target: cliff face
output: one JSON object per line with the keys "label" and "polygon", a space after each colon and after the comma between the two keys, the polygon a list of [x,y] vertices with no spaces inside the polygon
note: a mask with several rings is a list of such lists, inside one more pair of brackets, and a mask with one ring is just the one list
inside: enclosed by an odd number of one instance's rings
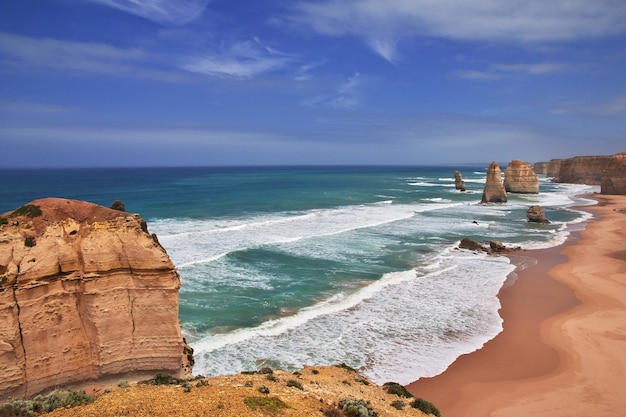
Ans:
{"label": "cliff face", "polygon": [[14,212],[2,215],[0,230],[0,309],[3,319],[0,323],[0,396],[30,396],[47,388],[110,376],[146,371],[165,371],[182,376],[186,370],[187,347],[182,339],[178,317],[178,302],[179,276],[165,251],[148,232],[144,221],[138,216],[88,203],[61,199],[46,199],[36,201]]}
{"label": "cliff face", "polygon": [[556,182],[563,183],[600,185],[602,180],[602,174],[612,157],[610,156],[581,156],[562,160],[561,161],[558,175],[555,179]]}
{"label": "cliff face", "polygon": [[520,160],[513,160],[507,167],[504,174],[504,187],[507,192],[518,193],[533,193],[535,194],[539,192],[539,182],[538,177],[529,164]]}
{"label": "cliff face", "polygon": [[532,168],[535,173],[541,175],[547,175],[548,169],[548,162],[538,162],[534,164]]}
{"label": "cliff face", "polygon": [[487,172],[486,183],[484,188],[481,202],[484,203],[493,202],[498,203],[507,202],[507,194],[502,182],[500,166],[497,162],[492,162],[489,167]]}
{"label": "cliff face", "polygon": [[552,159],[547,163],[547,167],[546,176],[551,177],[558,177],[562,160],[563,159]]}
{"label": "cliff face", "polygon": [[601,194],[626,195],[626,151],[613,156],[602,174],[601,189]]}

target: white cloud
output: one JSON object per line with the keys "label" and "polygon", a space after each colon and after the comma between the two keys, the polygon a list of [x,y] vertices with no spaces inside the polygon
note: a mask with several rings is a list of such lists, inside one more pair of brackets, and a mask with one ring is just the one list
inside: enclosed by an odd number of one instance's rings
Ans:
{"label": "white cloud", "polygon": [[573,68],[562,63],[550,62],[544,62],[542,63],[534,63],[530,64],[526,63],[508,64],[492,64],[485,70],[467,70],[457,71],[454,76],[471,80],[488,81],[521,76],[536,76],[545,75],[562,72]]}
{"label": "white cloud", "polygon": [[[149,52],[139,48],[120,48],[102,43],[65,41],[49,38],[35,38],[5,33],[0,32],[0,60],[5,68],[21,71],[35,69],[66,71],[84,73],[96,73],[120,76],[143,77],[155,78],[168,81],[180,81],[181,77],[173,73],[165,71],[150,69],[147,63],[160,61],[158,57]],[[4,60],[1,55],[7,55]]]}
{"label": "white cloud", "polygon": [[209,1],[210,0],[82,0],[97,3],[124,11],[158,23],[181,25],[194,20],[201,16]]}
{"label": "white cloud", "polygon": [[319,2],[301,1],[295,5],[291,20],[300,25],[307,25],[319,33],[330,36],[359,35],[376,53],[392,63],[397,59],[396,40],[418,36],[446,38],[463,41],[481,41],[497,43],[528,44],[539,44],[584,39],[590,39],[626,33],[626,3],[622,0],[597,0],[593,1],[577,0],[471,0],[422,0],[328,0]]}
{"label": "white cloud", "polygon": [[617,117],[621,118],[626,117],[626,94],[622,94],[603,100],[567,101],[562,101],[552,109],[552,113],[564,115],[569,114],[577,114],[594,117],[607,118],[613,118]]}
{"label": "white cloud", "polygon": [[263,44],[256,38],[250,41],[237,42],[227,47],[220,51],[197,56],[190,58],[180,67],[188,71],[220,78],[231,78],[248,79],[264,73],[280,70],[286,67],[294,62],[287,54],[279,52]]}

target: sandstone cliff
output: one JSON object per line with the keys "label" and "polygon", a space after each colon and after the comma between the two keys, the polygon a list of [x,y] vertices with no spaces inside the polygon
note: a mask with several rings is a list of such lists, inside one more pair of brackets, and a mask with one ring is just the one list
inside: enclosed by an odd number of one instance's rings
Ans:
{"label": "sandstone cliff", "polygon": [[602,180],[602,174],[612,157],[610,156],[580,156],[561,160],[558,174],[555,178],[555,182],[564,183],[599,185],[600,185]]}
{"label": "sandstone cliff", "polygon": [[534,163],[532,168],[535,173],[539,175],[547,175],[548,169],[548,162],[538,162]]}
{"label": "sandstone cliff", "polygon": [[3,319],[0,323],[0,397],[14,396],[25,397],[53,387],[110,376],[141,372],[167,371],[181,376],[190,370],[185,360],[193,358],[181,336],[178,312],[179,276],[165,251],[147,231],[146,223],[138,216],[84,202],[59,199],[37,200],[0,218],[0,309]]}
{"label": "sandstone cliff", "polygon": [[626,151],[615,155],[611,158],[602,174],[601,187],[601,194],[626,195]]}
{"label": "sandstone cliff", "polygon": [[507,167],[504,174],[504,187],[507,192],[518,193],[526,193],[537,194],[539,191],[539,182],[537,174],[534,172],[529,164],[520,160],[513,160]]}
{"label": "sandstone cliff", "polygon": [[481,202],[484,203],[493,202],[498,203],[507,202],[507,195],[501,179],[501,171],[498,163],[494,161],[490,165],[487,172],[486,183],[483,192]]}

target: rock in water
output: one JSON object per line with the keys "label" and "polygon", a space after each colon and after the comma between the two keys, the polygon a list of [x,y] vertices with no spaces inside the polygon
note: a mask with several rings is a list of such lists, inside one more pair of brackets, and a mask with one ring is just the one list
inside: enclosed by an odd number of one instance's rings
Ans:
{"label": "rock in water", "polygon": [[454,173],[455,177],[455,189],[462,191],[466,191],[466,187],[465,183],[462,179],[462,176],[460,172],[459,171],[455,171]]}
{"label": "rock in water", "polygon": [[543,208],[537,205],[532,205],[527,211],[526,215],[529,222],[541,223],[546,224],[550,223],[545,214]]}
{"label": "rock in water", "polygon": [[49,388],[109,377],[120,377],[131,374],[165,372],[181,377],[190,373],[193,359],[182,337],[178,314],[179,276],[165,250],[148,234],[143,221],[139,216],[84,202],[60,199],[44,199],[35,201],[15,211],[1,216],[0,241],[0,397],[27,397]]}
{"label": "rock in water", "polygon": [[626,195],[626,152],[625,152],[614,155],[607,165],[606,169],[602,172],[601,191],[602,194],[621,195]]}
{"label": "rock in water", "polygon": [[481,203],[487,203],[491,202],[496,203],[502,203],[507,202],[507,193],[502,183],[500,165],[495,161],[490,164],[487,173],[486,182],[483,193]]}
{"label": "rock in water", "polygon": [[524,193],[537,194],[539,191],[539,182],[538,177],[529,164],[520,160],[513,160],[507,167],[504,174],[504,187],[507,192],[518,193]]}

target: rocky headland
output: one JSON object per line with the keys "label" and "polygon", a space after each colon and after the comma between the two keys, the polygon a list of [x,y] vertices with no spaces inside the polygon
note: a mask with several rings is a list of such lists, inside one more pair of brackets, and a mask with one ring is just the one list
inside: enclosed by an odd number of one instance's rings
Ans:
{"label": "rocky headland", "polygon": [[0,323],[0,398],[28,397],[50,388],[115,377],[150,375],[163,370],[177,376],[189,375],[193,361],[192,352],[182,338],[178,314],[179,276],[166,252],[148,231],[146,224],[139,216],[81,201],[48,198],[32,202],[16,210],[0,215],[0,309],[3,319]]}
{"label": "rocky headland", "polygon": [[611,158],[602,174],[601,187],[601,193],[609,195],[626,195],[626,151],[615,155]]}

